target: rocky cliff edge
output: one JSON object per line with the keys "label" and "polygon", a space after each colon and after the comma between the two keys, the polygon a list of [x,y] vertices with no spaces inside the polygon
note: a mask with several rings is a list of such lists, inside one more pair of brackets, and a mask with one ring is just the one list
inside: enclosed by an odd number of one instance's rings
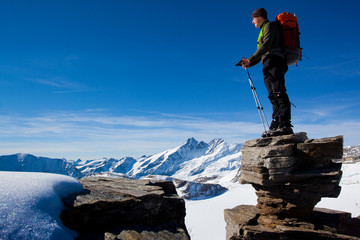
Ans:
{"label": "rocky cliff edge", "polygon": [[146,240],[186,240],[190,239],[184,223],[185,211],[185,205],[184,200],[177,195],[175,187],[172,182],[151,180],[135,180],[123,178],[91,177],[80,179],[80,181],[85,190],[83,193],[68,197],[64,201],[67,208],[61,214],[61,218],[65,226],[78,232],[79,236],[77,239],[82,239],[133,240],[137,239]]}

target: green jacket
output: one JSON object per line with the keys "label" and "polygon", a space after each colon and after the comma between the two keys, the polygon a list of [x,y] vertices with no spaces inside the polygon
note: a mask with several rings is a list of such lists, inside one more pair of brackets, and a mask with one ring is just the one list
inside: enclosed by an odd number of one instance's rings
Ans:
{"label": "green jacket", "polygon": [[250,62],[250,66],[253,66],[257,64],[267,56],[270,54],[279,56],[284,57],[283,51],[281,47],[281,34],[280,27],[279,23],[275,22],[270,22],[267,18],[262,24],[260,27],[260,31],[258,39],[257,48],[256,52],[250,57],[249,58]]}

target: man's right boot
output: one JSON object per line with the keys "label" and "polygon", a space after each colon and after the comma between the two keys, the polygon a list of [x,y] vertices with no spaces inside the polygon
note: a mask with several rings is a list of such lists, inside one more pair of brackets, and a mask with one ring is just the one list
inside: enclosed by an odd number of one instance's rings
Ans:
{"label": "man's right boot", "polygon": [[270,125],[269,130],[266,131],[262,133],[262,137],[264,138],[266,137],[270,137],[272,132],[276,130],[277,128],[278,130],[279,125],[279,121],[275,119],[273,119]]}

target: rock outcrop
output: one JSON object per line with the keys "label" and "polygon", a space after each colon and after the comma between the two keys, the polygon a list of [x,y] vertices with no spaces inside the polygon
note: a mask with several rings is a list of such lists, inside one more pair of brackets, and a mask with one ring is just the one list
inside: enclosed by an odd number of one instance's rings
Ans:
{"label": "rock outcrop", "polygon": [[190,239],[184,223],[185,211],[185,205],[184,200],[177,195],[176,190],[172,182],[151,180],[135,180],[123,178],[89,177],[80,180],[85,190],[82,194],[69,197],[63,201],[68,208],[61,213],[61,218],[65,226],[78,232],[79,236],[77,239],[112,239],[131,240],[135,239],[150,240],[181,240]]}
{"label": "rock outcrop", "polygon": [[340,194],[341,164],[337,162],[343,156],[343,136],[319,139],[308,139],[305,133],[258,139],[247,141],[242,147],[242,161],[240,183],[245,184],[251,184],[255,188],[258,199],[256,206],[238,206],[232,209],[225,209],[225,217],[227,233],[226,239],[231,240],[250,239],[302,239],[306,238],[313,239],[360,239],[360,220],[351,218],[351,214],[337,211],[313,208],[324,197],[336,197]]}

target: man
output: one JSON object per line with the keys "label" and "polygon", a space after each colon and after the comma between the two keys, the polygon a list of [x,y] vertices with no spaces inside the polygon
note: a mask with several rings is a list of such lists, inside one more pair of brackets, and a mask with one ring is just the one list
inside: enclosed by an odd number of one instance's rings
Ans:
{"label": "man", "polygon": [[252,14],[252,22],[256,27],[261,29],[258,39],[256,52],[252,56],[247,59],[243,58],[238,65],[242,65],[243,68],[251,67],[258,64],[262,59],[264,80],[268,93],[268,98],[269,98],[273,108],[272,121],[270,125],[269,130],[263,133],[262,137],[293,134],[291,122],[291,107],[285,86],[285,73],[287,72],[288,68],[284,55],[284,51],[281,47],[281,32],[280,25],[275,22],[270,22],[267,18],[267,11],[263,8],[258,8]]}

